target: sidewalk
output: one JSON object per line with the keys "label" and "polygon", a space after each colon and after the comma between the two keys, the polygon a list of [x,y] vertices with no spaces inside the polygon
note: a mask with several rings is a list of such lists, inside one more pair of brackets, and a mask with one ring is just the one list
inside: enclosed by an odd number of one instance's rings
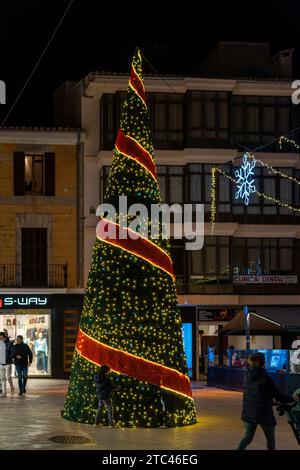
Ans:
{"label": "sidewalk", "polygon": [[[67,389],[67,381],[48,379],[31,379],[28,383],[28,395],[24,397],[14,396],[0,399],[0,427],[1,431],[0,449],[88,449],[92,450],[103,449],[111,450],[124,449],[185,449],[216,450],[234,449],[243,432],[243,427],[240,417],[242,395],[238,392],[226,391],[209,387],[198,383],[196,387],[204,387],[192,389],[197,409],[198,421],[197,425],[181,428],[143,429],[139,428],[127,429],[94,428],[93,426],[80,424],[63,420],[60,415]],[[278,417],[277,436],[278,449],[293,450],[300,450],[284,417]],[[91,439],[91,443],[78,445],[67,444],[59,444],[49,441],[49,438],[58,435],[70,435],[81,436]],[[254,442],[248,449],[265,449],[264,436],[259,428]]]}

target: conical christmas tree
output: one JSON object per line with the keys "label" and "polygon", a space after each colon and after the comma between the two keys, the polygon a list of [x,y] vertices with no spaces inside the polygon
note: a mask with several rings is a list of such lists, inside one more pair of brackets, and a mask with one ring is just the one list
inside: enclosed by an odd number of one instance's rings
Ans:
{"label": "conical christmas tree", "polygon": [[[68,393],[62,414],[64,418],[80,422],[93,423],[97,407],[97,401],[93,377],[99,365],[109,365],[111,378],[119,388],[114,397],[115,421],[121,426],[133,426],[156,427],[163,425],[170,426],[181,426],[196,423],[196,416],[183,347],[181,318],[177,305],[177,298],[170,252],[169,241],[160,236],[155,241],[141,234],[140,227],[136,226],[135,239],[129,238],[133,230],[125,228],[118,211],[115,223],[108,215],[100,221],[97,228],[97,239],[95,243],[73,363]],[[127,96],[124,105],[104,202],[112,204],[119,211],[119,196],[127,196],[127,204],[139,203],[150,209],[151,205],[160,203],[161,199],[156,177],[156,172],[142,72],[141,54],[137,48],[133,58]],[[150,219],[146,226],[149,233],[155,222]],[[106,413],[103,409],[102,423],[107,424]],[[127,216],[126,221],[129,225],[134,218]],[[114,228],[114,236],[108,234]]]}

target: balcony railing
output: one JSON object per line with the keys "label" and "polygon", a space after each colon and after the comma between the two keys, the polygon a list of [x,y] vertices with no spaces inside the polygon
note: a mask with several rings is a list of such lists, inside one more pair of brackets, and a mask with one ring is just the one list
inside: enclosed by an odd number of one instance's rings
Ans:
{"label": "balcony railing", "polygon": [[30,265],[14,264],[0,264],[0,288],[29,287],[39,287],[58,288],[67,287],[68,275],[68,268],[67,264]]}

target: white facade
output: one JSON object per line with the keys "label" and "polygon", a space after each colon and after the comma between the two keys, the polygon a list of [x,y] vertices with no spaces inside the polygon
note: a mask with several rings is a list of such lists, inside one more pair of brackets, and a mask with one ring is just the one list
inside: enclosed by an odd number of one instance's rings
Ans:
{"label": "white facade", "polygon": [[[86,133],[84,150],[84,278],[86,282],[90,266],[92,249],[95,239],[95,230],[97,222],[97,217],[90,213],[90,208],[96,209],[99,203],[99,172],[102,166],[111,164],[112,151],[100,150],[100,114],[99,110],[100,102],[103,93],[114,93],[118,91],[127,91],[128,76],[94,74],[89,76],[82,83],[81,106],[81,125]],[[286,82],[267,80],[258,81],[250,80],[233,80],[200,78],[148,77],[145,81],[146,91],[151,92],[166,92],[170,93],[170,89],[177,92],[182,93],[188,90],[215,90],[228,91],[240,95],[271,96],[291,96],[292,91],[290,82]],[[190,294],[178,296],[179,304],[222,305],[228,305],[237,306],[246,304],[251,305],[265,304],[272,305],[298,305],[300,301],[300,296],[282,295],[227,295]],[[238,156],[238,151],[226,148],[186,148],[182,150],[159,150],[155,152],[157,165],[171,164],[176,165],[183,165],[189,163],[224,163]],[[215,227],[215,235],[249,237],[281,237],[300,238],[300,226],[294,225],[243,225],[235,223],[217,223]],[[263,153],[258,156],[274,166],[300,168],[300,162],[299,155],[295,153]],[[205,233],[210,234],[210,223],[205,223]]]}

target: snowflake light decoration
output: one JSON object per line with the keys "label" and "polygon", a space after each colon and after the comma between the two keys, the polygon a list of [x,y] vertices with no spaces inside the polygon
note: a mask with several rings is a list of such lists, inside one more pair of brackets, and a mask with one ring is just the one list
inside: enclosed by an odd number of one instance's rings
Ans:
{"label": "snowflake light decoration", "polygon": [[256,165],[256,159],[249,160],[247,154],[244,154],[243,158],[243,162],[239,169],[235,171],[235,176],[237,179],[236,183],[238,189],[235,194],[235,199],[241,198],[247,206],[249,203],[249,198],[250,194],[256,192],[255,181],[253,177],[254,175],[254,169]]}

